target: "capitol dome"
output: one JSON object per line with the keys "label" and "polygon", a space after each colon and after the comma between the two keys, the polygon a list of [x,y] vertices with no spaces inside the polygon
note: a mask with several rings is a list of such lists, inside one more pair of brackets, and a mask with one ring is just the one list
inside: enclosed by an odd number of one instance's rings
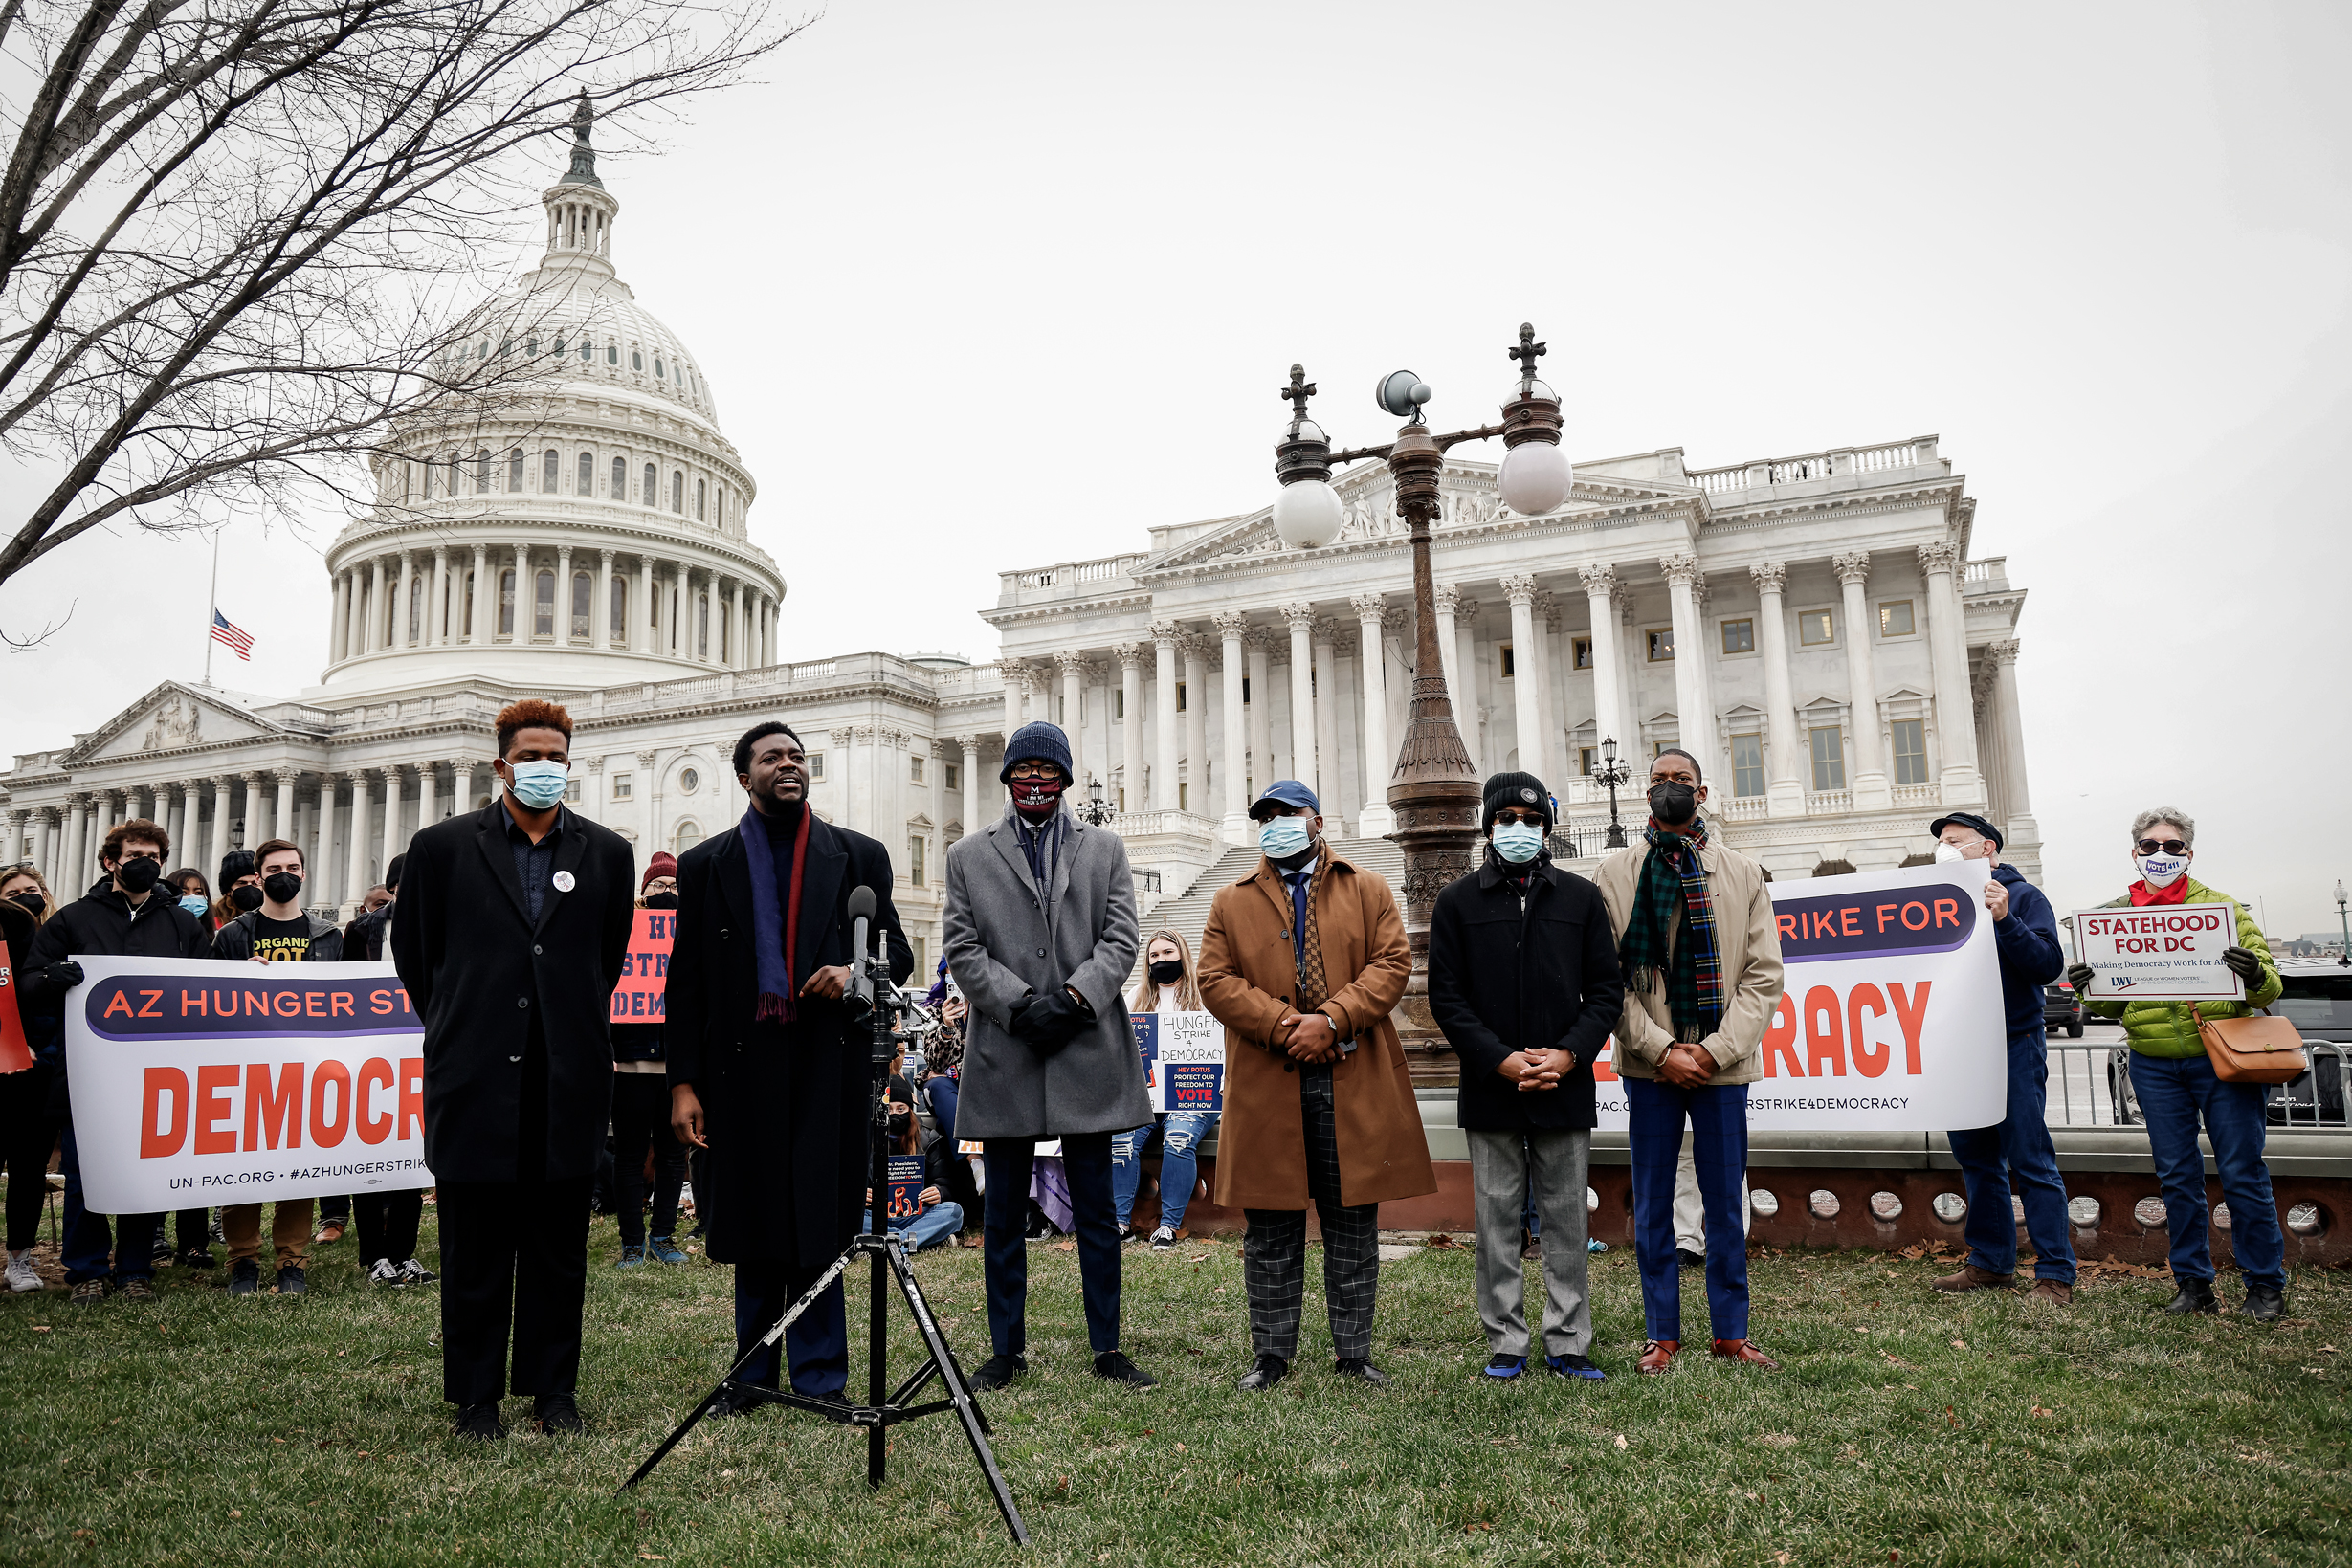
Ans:
{"label": "capitol dome", "polygon": [[433,367],[452,387],[428,414],[399,426],[372,463],[376,500],[327,550],[335,606],[322,696],[485,677],[556,692],[674,678],[696,668],[750,669],[773,663],[777,618],[786,587],[772,559],[747,541],[746,519],[757,486],[721,429],[700,361],[635,298],[610,259],[618,204],[598,179],[586,102],[575,117],[571,168],[544,194],[547,246],[537,269],[485,301]]}

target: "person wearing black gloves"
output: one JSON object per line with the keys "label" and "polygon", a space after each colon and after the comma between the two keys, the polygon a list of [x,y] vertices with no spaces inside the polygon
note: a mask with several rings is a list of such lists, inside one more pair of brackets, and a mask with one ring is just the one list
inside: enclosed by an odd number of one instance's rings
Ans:
{"label": "person wearing black gloves", "polygon": [[970,1378],[976,1390],[1001,1388],[1026,1370],[1026,1223],[1035,1141],[1058,1137],[1076,1221],[1087,1327],[1097,1375],[1137,1388],[1155,1383],[1120,1348],[1120,1244],[1112,1184],[1112,1138],[1151,1119],[1148,1094],[1122,992],[1139,946],[1132,874],[1121,838],[1071,817],[1062,799],[1073,778],[1068,739],[1055,724],[1032,721],[1010,738],[999,775],[1010,796],[1001,819],[967,833],[948,850],[942,948],[970,1009],[957,1114],[958,1137],[984,1144],[985,1270],[993,1355]]}
{"label": "person wearing black gloves", "polygon": [[[61,1026],[73,990],[84,981],[79,956],[128,956],[158,959],[201,959],[210,955],[211,934],[160,885],[170,839],[164,827],[148,819],[132,819],[111,828],[101,845],[100,865],[108,879],[103,887],[55,912],[34,938],[23,978],[22,1005],[28,1013]],[[154,1247],[164,1216],[158,1213],[119,1216],[112,1235],[106,1218],[84,1207],[77,1148],[69,1111],[62,1127],[62,1169],[66,1176],[64,1264],[73,1300],[79,1305],[103,1302],[110,1278],[122,1300],[153,1300]]]}
{"label": "person wearing black gloves", "polygon": [[[11,1292],[32,1292],[43,1288],[31,1256],[48,1189],[45,1171],[57,1141],[61,1114],[55,1093],[63,1049],[55,1021],[32,1017],[19,1008],[19,1024],[34,1061],[31,1068],[0,1075],[0,1159],[7,1172],[5,1287]],[[23,973],[35,938],[50,910],[46,881],[38,870],[27,861],[0,869],[0,933],[11,976]]]}
{"label": "person wearing black gloves", "polygon": [[423,1119],[426,1163],[436,1179],[441,1259],[444,1399],[459,1407],[455,1435],[483,1441],[504,1436],[498,1404],[509,1387],[509,1329],[513,1392],[534,1395],[534,1420],[543,1432],[576,1432],[589,1191],[610,1108],[610,996],[623,972],[632,929],[633,856],[625,839],[566,809],[572,721],[560,705],[525,698],[498,714],[496,772],[506,789],[482,809],[423,828],[410,838],[390,945],[397,973],[424,1025]]}
{"label": "person wearing black gloves", "polygon": [[[617,1268],[641,1267],[650,1256],[645,1220],[646,1181],[644,1171],[650,1151],[654,1171],[652,1259],[664,1264],[683,1265],[688,1256],[677,1247],[674,1235],[687,1163],[687,1151],[673,1130],[661,1023],[615,1023],[612,1027],[614,1080],[611,1115],[614,1151],[614,1194],[622,1249]],[[664,850],[654,854],[641,880],[639,908],[671,913],[677,908],[676,858]]]}
{"label": "person wearing black gloves", "polygon": [[1605,904],[1592,882],[1553,866],[1544,840],[1552,825],[1550,795],[1536,776],[1510,771],[1490,777],[1483,789],[1484,862],[1439,893],[1430,929],[1429,997],[1432,1016],[1462,1062],[1456,1118],[1467,1137],[1476,1208],[1479,1310],[1491,1345],[1485,1377],[1507,1381],[1525,1372],[1530,1337],[1523,1309],[1521,1219],[1531,1191],[1543,1235],[1545,1366],[1558,1376],[1596,1380],[1604,1376],[1588,1358],[1593,1329],[1587,1284],[1586,1193],[1590,1137],[1596,1119],[1593,1065],[1623,1007],[1624,990]]}
{"label": "person wearing black gloves", "polygon": [[[663,1042],[674,1128],[679,1141],[708,1150],[717,1201],[708,1211],[707,1248],[712,1261],[733,1265],[739,1360],[862,1229],[871,1097],[870,1028],[847,1005],[854,926],[849,900],[861,886],[876,895],[874,928],[886,933],[892,983],[903,983],[914,964],[890,895],[894,878],[888,852],[876,840],[826,823],[808,806],[809,760],[796,733],[772,719],[747,731],[733,752],[738,783],[752,804],[738,825],[695,846],[677,860],[677,923],[666,986]],[[848,1381],[848,1341],[839,1279],[786,1331],[784,1350],[794,1393],[838,1401]],[[743,1369],[738,1380],[773,1388],[783,1373],[771,1345]],[[740,1414],[759,1402],[730,1392],[717,1414]]]}

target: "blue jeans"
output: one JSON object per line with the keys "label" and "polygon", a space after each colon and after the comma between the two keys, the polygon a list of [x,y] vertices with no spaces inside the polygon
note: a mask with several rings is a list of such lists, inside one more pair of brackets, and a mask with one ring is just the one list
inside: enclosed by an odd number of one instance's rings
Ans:
{"label": "blue jeans", "polygon": [[86,1210],[74,1131],[70,1121],[61,1130],[61,1172],[65,1177],[62,1258],[68,1284],[111,1277],[118,1285],[132,1279],[150,1280],[154,1277],[153,1245],[166,1218],[162,1213],[118,1216],[111,1234],[107,1216]]}
{"label": "blue jeans", "polygon": [[[1001,1356],[1026,1354],[1027,1244],[1025,1234],[1034,1159],[1034,1138],[985,1140],[984,1265],[992,1349]],[[1111,1193],[1111,1133],[1062,1136],[1062,1159],[1074,1211],[1085,1317],[1091,1349],[1098,1356],[1119,1348],[1121,1264]]]}
{"label": "blue jeans", "polygon": [[[848,1352],[842,1283],[837,1278],[821,1297],[787,1330],[784,1348],[789,1359],[792,1390],[812,1397],[839,1397],[847,1386]],[[823,1267],[804,1268],[784,1261],[739,1262],[735,1267],[735,1309],[739,1358],[823,1272]],[[779,1369],[776,1349],[766,1346],[741,1375],[742,1380],[772,1388],[778,1386]]]}
{"label": "blue jeans", "polygon": [[2198,1142],[2200,1113],[2229,1209],[2235,1258],[2247,1283],[2283,1291],[2285,1281],[2283,1234],[2263,1153],[2267,1137],[2263,1086],[2221,1082],[2206,1056],[2168,1060],[2134,1052],[2130,1060],[2131,1084],[2145,1116],[2153,1159],[2167,1213],[2171,1268],[2176,1280],[2212,1281],[2215,1271],[2210,1250],[2203,1157]]}
{"label": "blue jeans", "polygon": [[1968,1263],[2003,1276],[2014,1273],[2018,1253],[2011,1200],[2012,1182],[2022,1204],[2028,1234],[2037,1255],[2035,1277],[2072,1285],[2078,1272],[2068,1228],[2067,1195],[2046,1122],[2047,1041],[2039,1030],[2008,1039],[2006,1116],[1996,1126],[1947,1133],[1948,1143],[1963,1174],[1968,1208],[1964,1235],[1969,1248]]}
{"label": "blue jeans", "polygon": [[919,1251],[950,1239],[961,1231],[963,1225],[963,1209],[953,1201],[943,1201],[916,1215],[888,1221],[890,1228],[906,1235],[910,1250]]}
{"label": "blue jeans", "polygon": [[1629,1129],[1636,1257],[1642,1283],[1647,1336],[1653,1339],[1681,1339],[1679,1278],[1672,1209],[1686,1119],[1694,1137],[1694,1159],[1704,1211],[1707,1245],[1705,1273],[1712,1336],[1723,1340],[1747,1338],[1749,1296],[1740,1194],[1747,1152],[1746,1086],[1707,1084],[1695,1089],[1629,1076],[1623,1079],[1629,1101]]}
{"label": "blue jeans", "polygon": [[955,1077],[940,1076],[928,1080],[921,1090],[927,1099],[940,1137],[952,1140],[955,1137],[955,1127],[959,1099],[960,1081]]}
{"label": "blue jeans", "polygon": [[1220,1120],[1217,1113],[1161,1113],[1151,1124],[1114,1136],[1112,1179],[1116,1222],[1122,1232],[1128,1226],[1141,1181],[1143,1157],[1155,1137],[1162,1149],[1160,1225],[1172,1230],[1181,1227],[1198,1179],[1198,1147],[1203,1137]]}

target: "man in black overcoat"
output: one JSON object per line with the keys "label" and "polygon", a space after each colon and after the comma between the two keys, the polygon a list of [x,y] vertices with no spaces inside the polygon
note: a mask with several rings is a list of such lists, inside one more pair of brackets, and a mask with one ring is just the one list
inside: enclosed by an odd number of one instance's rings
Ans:
{"label": "man in black overcoat", "polygon": [[1593,1336],[1587,1286],[1586,1193],[1596,1097],[1592,1064],[1622,1012],[1624,993],[1608,910],[1595,885],[1552,864],[1545,846],[1553,824],[1549,793],[1534,775],[1509,771],[1490,777],[1483,789],[1484,862],[1440,893],[1431,918],[1429,993],[1431,1015],[1460,1058],[1457,1119],[1469,1144],[1476,1216],[1479,1311],[1491,1343],[1483,1379],[1511,1381],[1526,1371],[1531,1339],[1523,1310],[1522,1220],[1530,1195],[1540,1221],[1546,1302],[1542,1330],[1545,1370],[1562,1377],[1598,1380],[1603,1375],[1587,1357]]}
{"label": "man in black overcoat", "polygon": [[424,828],[410,840],[389,946],[400,979],[424,1025],[424,1157],[435,1179],[442,1256],[444,1399],[459,1406],[457,1435],[487,1440],[504,1435],[497,1402],[508,1391],[507,1356],[512,1318],[512,1392],[535,1396],[534,1419],[544,1431],[574,1431],[590,1186],[607,1128],[611,1094],[610,996],[620,977],[633,920],[633,855],[626,840],[565,808],[571,724],[563,707],[536,699],[512,703],[499,715],[497,774],[506,788],[482,810]]}
{"label": "man in black overcoat", "polygon": [[[892,983],[903,983],[914,966],[891,896],[894,875],[887,850],[876,839],[825,823],[808,806],[808,759],[796,734],[772,719],[754,727],[736,745],[733,764],[751,804],[742,822],[679,856],[677,924],[666,983],[665,1041],[674,1126],[681,1141],[709,1150],[711,1177],[706,1240],[710,1258],[734,1265],[739,1358],[771,1326],[858,1232],[869,1172],[870,1025],[854,1019],[843,1000],[852,977],[851,893],[867,886],[877,897],[874,925],[886,933]],[[849,1360],[839,1281],[785,1336],[793,1391],[811,1398],[841,1398]],[[777,1387],[777,1354],[769,1347],[740,1380]],[[730,1395],[716,1413],[735,1414],[754,1402]]]}

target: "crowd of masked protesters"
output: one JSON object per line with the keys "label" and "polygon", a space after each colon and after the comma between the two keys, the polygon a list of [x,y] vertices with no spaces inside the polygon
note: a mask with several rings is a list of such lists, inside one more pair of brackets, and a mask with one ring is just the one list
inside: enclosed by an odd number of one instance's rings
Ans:
{"label": "crowd of masked protesters", "polygon": [[[732,1270],[741,1365],[714,1414],[748,1412],[777,1386],[847,1414],[848,1331],[837,1279],[774,1345],[763,1337],[862,1228],[870,1212],[868,1032],[857,1014],[851,895],[870,888],[890,984],[912,970],[884,847],[810,809],[808,754],[788,723],[755,725],[732,759],[748,805],[740,823],[639,872],[627,841],[566,807],[572,722],[560,705],[523,700],[498,716],[498,793],[482,809],[422,828],[344,927],[305,906],[303,851],[281,838],[228,854],[210,882],[144,818],[109,828],[91,888],[53,891],[30,864],[0,872],[0,909],[34,1068],[0,1077],[9,1289],[41,1289],[30,1260],[54,1155],[64,1177],[62,1263],[76,1303],[151,1300],[158,1263],[223,1275],[230,1295],[303,1293],[313,1249],[356,1235],[357,1261],[375,1286],[439,1284],[445,1395],[462,1438],[503,1436],[502,1398],[528,1395],[540,1428],[575,1431],[588,1217],[599,1204],[617,1213],[622,1270],[686,1263],[693,1241]],[[1261,857],[1246,878],[1216,890],[1197,954],[1173,929],[1142,937],[1123,841],[1066,808],[1073,759],[1058,727],[1030,723],[1004,749],[1005,811],[949,847],[942,959],[914,1065],[895,1063],[883,1090],[886,1152],[899,1161],[887,1217],[910,1252],[979,1232],[990,1344],[969,1380],[992,1391],[1027,1371],[1027,1243],[1044,1227],[1075,1234],[1091,1371],[1131,1388],[1156,1381],[1121,1346],[1121,1242],[1174,1247],[1195,1202],[1241,1212],[1251,1349],[1238,1387],[1261,1391],[1290,1376],[1302,1349],[1308,1210],[1317,1214],[1332,1370],[1373,1386],[1380,1204],[1434,1193],[1436,1182],[1393,1015],[1412,964],[1393,890],[1340,854],[1306,784],[1272,782],[1250,807]],[[1634,1247],[1646,1336],[1632,1370],[1663,1374],[1684,1350],[1683,1271],[1702,1279],[1708,1354],[1765,1373],[1778,1363],[1753,1337],[1747,1277],[1746,1099],[1785,980],[1766,872],[1713,832],[1699,762],[1671,747],[1653,761],[1640,836],[1586,878],[1553,862],[1553,796],[1535,775],[1506,771],[1484,784],[1478,866],[1439,894],[1430,929],[1429,1008],[1461,1063],[1456,1115],[1469,1145],[1487,1380],[1607,1378],[1594,1351],[1586,1218],[1597,1058],[1607,1050],[1628,1099]],[[424,1153],[436,1183],[438,1274],[418,1259],[421,1189],[110,1217],[84,1204],[62,1045],[63,1009],[93,956],[270,963],[391,960],[425,1028]],[[2169,1220],[2175,1314],[2218,1311],[2199,1137],[2211,1141],[2252,1319],[2284,1313],[2284,1242],[2265,1163],[2261,1088],[2216,1077],[2197,1023],[2259,1010],[2281,992],[2277,969],[2244,906],[2192,875],[2194,821],[2165,806],[2130,825],[2134,877],[2117,905],[2230,904],[2244,1003],[2089,1003],[2121,1024]],[[2007,1013],[2007,1115],[1948,1136],[1967,1191],[1966,1261],[1937,1291],[2019,1290],[2013,1190],[2036,1258],[2024,1295],[2055,1310],[2072,1303],[2076,1268],[2045,1107],[2044,986],[2096,978],[2066,963],[2051,901],[2006,862],[1998,825],[1961,811],[1925,825],[1936,859],[1982,861]],[[1152,1111],[1129,1014],[1208,1012],[1228,1042],[1222,1112]],[[640,907],[676,916],[662,1022],[613,1025],[609,1005]],[[1136,1225],[1147,1157],[1158,1152],[1157,1223]],[[1541,1325],[1523,1308],[1528,1269],[1544,1276]]]}

